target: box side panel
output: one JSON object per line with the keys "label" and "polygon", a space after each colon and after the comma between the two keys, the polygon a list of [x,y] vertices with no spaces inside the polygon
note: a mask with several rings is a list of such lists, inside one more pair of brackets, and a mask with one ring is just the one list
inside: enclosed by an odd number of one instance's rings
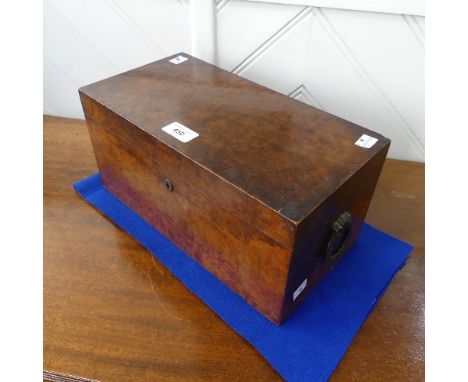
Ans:
{"label": "box side panel", "polygon": [[[107,129],[108,124],[114,123],[105,113],[93,112],[93,118],[88,118],[89,108],[101,108],[98,104],[87,103],[85,110],[88,127],[104,185],[117,197],[228,286],[244,298],[257,309],[274,322],[279,322],[291,251],[243,220],[240,215],[229,212],[218,200],[222,200],[220,181],[215,177],[208,182],[202,173],[206,171],[186,158],[177,158],[177,153],[166,153],[158,157],[157,161],[125,141]],[[166,186],[169,179],[171,187]]]}
{"label": "box side panel", "polygon": [[309,293],[313,288],[340,259],[342,255],[335,259],[327,258],[326,254],[329,244],[334,232],[332,227],[342,214],[348,212],[351,216],[351,223],[343,239],[342,253],[345,254],[354,243],[358,237],[367,212],[389,148],[389,143],[380,151],[312,213],[299,227],[292,257],[285,294],[285,298],[282,319],[286,318]]}

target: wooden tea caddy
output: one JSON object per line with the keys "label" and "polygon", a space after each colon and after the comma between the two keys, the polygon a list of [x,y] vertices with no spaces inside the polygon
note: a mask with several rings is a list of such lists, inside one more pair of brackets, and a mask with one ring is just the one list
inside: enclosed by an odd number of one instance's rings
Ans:
{"label": "wooden tea caddy", "polygon": [[79,92],[102,181],[107,189],[270,320],[279,325],[296,308],[318,282],[356,241],[367,211],[390,144],[388,139],[379,134],[283,95],[211,65],[185,53],[181,53],[81,88]]}

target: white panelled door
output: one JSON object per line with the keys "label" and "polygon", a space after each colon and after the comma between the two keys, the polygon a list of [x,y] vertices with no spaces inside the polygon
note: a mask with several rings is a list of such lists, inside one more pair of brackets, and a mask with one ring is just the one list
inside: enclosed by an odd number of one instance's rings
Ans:
{"label": "white panelled door", "polygon": [[181,51],[192,53],[225,69],[306,103],[381,133],[393,140],[389,157],[420,161],[424,160],[424,13],[423,1],[409,1],[389,0],[382,2],[355,0],[275,0],[269,1],[225,0],[168,0],[46,0],[44,14],[44,113],[83,118],[77,92],[78,87]]}

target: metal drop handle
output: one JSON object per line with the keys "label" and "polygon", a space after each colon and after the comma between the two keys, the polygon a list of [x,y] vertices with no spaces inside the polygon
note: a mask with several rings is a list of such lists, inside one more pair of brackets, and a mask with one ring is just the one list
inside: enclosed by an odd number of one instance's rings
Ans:
{"label": "metal drop handle", "polygon": [[331,229],[332,231],[330,238],[328,242],[326,251],[325,256],[325,261],[331,262],[335,261],[343,255],[349,239],[352,229],[352,215],[348,212],[343,212],[336,220],[333,224]]}

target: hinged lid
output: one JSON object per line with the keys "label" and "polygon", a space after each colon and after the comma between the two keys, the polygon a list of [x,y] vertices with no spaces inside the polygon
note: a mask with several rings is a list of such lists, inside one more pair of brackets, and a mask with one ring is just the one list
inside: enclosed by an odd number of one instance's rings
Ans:
{"label": "hinged lid", "polygon": [[388,144],[389,140],[381,135],[278,93],[192,57],[181,53],[81,88],[81,92],[94,99],[152,136],[226,180],[272,209],[296,225],[377,153]]}

